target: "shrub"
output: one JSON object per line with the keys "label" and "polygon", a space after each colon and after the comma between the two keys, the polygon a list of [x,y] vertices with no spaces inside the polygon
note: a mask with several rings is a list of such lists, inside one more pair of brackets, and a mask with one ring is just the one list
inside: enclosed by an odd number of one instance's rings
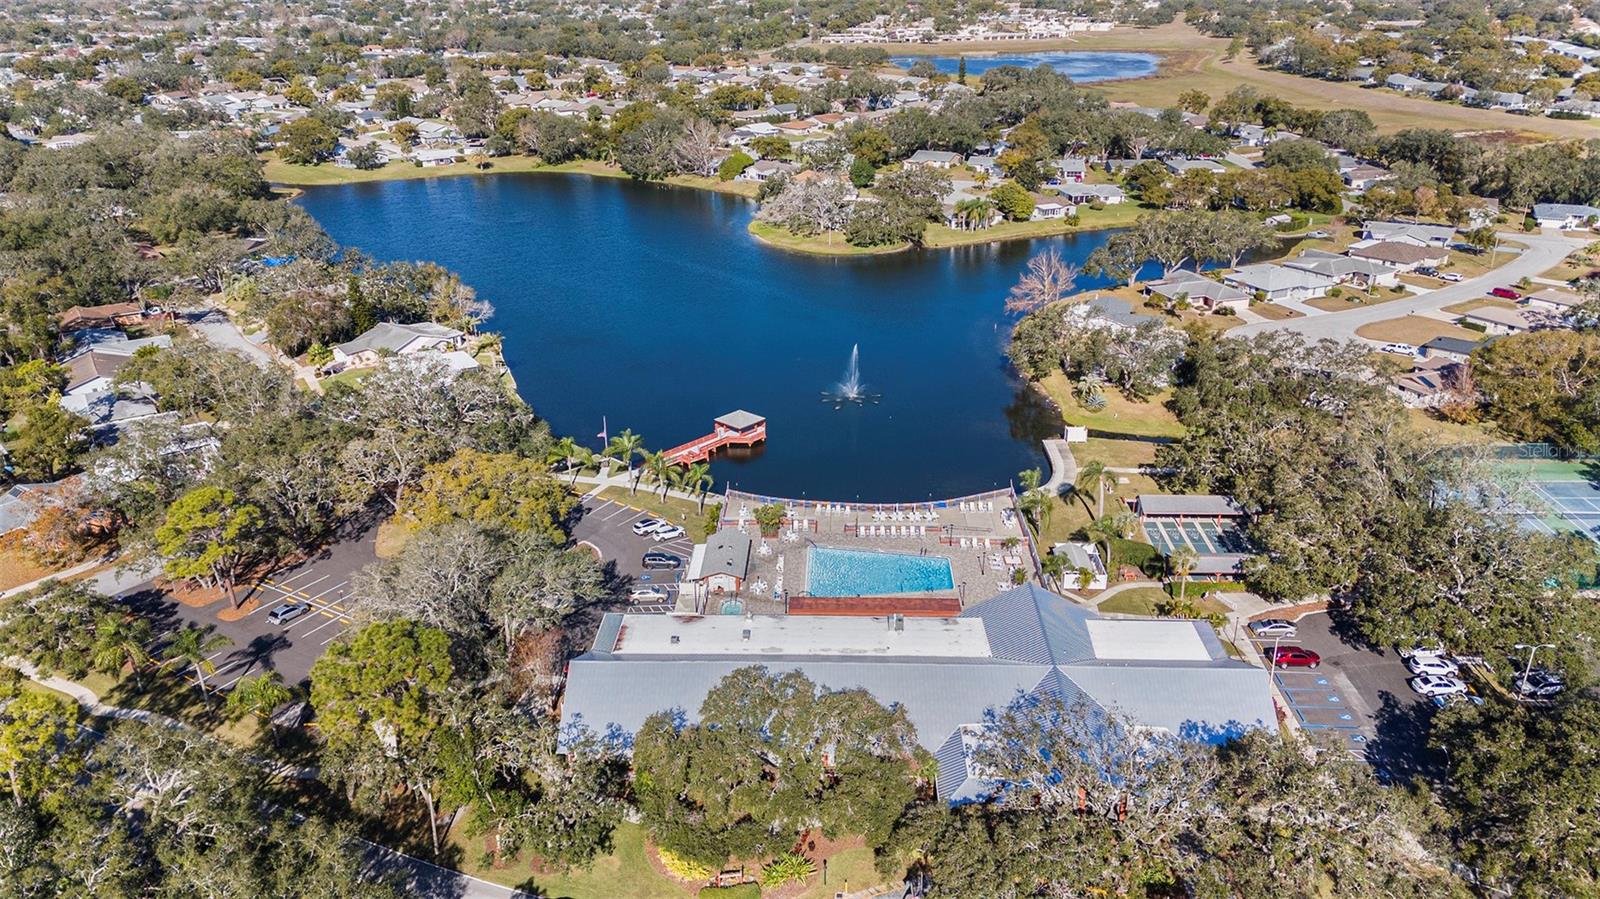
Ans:
{"label": "shrub", "polygon": [[802,854],[794,852],[785,852],[775,858],[762,869],[760,880],[762,886],[770,888],[778,887],[791,882],[802,883],[817,872],[816,864]]}
{"label": "shrub", "polygon": [[722,510],[722,502],[708,503],[705,508],[704,521],[704,528],[707,535],[714,534],[719,530],[720,524],[720,517]]}
{"label": "shrub", "polygon": [[772,503],[757,507],[754,513],[754,517],[764,535],[769,536],[775,535],[780,529],[785,513],[784,507],[778,504]]}
{"label": "shrub", "polygon": [[1081,403],[1085,409],[1092,412],[1096,412],[1104,410],[1109,403],[1103,393],[1096,391],[1085,396]]}
{"label": "shrub", "polygon": [[660,860],[668,872],[678,879],[693,882],[701,882],[709,880],[714,872],[707,866],[680,856],[665,848],[658,848],[657,853]]}
{"label": "shrub", "polygon": [[717,170],[717,175],[720,181],[731,181],[754,163],[755,159],[741,151],[735,151],[722,161]]}
{"label": "shrub", "polygon": [[1332,288],[1328,292],[1328,296],[1335,298],[1342,296],[1344,292],[1342,288],[1337,286]]}

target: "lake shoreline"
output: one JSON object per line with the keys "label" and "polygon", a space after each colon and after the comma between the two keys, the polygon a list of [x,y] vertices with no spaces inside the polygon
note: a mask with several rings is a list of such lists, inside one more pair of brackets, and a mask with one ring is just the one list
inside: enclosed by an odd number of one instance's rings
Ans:
{"label": "lake shoreline", "polygon": [[[1088,219],[1073,225],[1061,220],[1006,222],[980,230],[961,230],[938,224],[929,225],[920,249],[937,250],[996,244],[1126,228],[1131,225],[1137,206],[1130,203],[1100,210],[1089,210],[1086,206],[1080,215]],[[768,223],[753,221],[746,228],[748,234],[758,243],[783,251],[821,257],[881,256],[906,252],[918,248],[909,243],[883,247],[858,247],[843,242],[841,235],[798,236]]]}

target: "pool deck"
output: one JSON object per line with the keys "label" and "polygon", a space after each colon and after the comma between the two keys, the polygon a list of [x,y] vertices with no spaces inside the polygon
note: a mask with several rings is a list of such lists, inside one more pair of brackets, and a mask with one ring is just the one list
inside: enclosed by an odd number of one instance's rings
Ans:
{"label": "pool deck", "polygon": [[[1014,494],[1006,490],[946,501],[902,504],[822,503],[811,501],[778,500],[790,511],[778,536],[762,538],[754,519],[754,509],[772,499],[731,490],[726,498],[721,527],[739,529],[755,540],[746,587],[741,596],[750,612],[758,614],[786,613],[785,597],[807,594],[807,549],[810,545],[851,550],[937,556],[949,560],[956,594],[964,609],[1010,588],[1015,569],[1033,575],[1033,563],[1020,517],[1014,514]],[[1012,549],[1003,545],[1011,538],[1018,542]],[[927,595],[951,595],[951,591],[938,591]]]}

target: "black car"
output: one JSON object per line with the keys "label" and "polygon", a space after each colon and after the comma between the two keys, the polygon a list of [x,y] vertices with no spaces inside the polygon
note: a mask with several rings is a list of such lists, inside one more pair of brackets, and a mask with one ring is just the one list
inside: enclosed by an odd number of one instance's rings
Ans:
{"label": "black car", "polygon": [[283,625],[289,623],[310,612],[312,608],[309,603],[297,602],[292,602],[280,605],[270,611],[267,616],[268,621],[275,625]]}
{"label": "black car", "polygon": [[681,557],[669,553],[657,551],[650,551],[643,554],[642,559],[642,565],[646,570],[677,569],[683,566],[683,561]]}

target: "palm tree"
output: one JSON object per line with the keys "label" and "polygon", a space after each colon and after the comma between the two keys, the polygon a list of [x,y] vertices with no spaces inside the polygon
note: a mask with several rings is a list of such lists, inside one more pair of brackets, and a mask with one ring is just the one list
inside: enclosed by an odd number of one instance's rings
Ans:
{"label": "palm tree", "polygon": [[1189,576],[1198,563],[1198,554],[1195,549],[1187,544],[1179,544],[1168,554],[1167,561],[1168,567],[1172,574],[1180,579],[1180,602],[1186,602],[1186,586]]}
{"label": "palm tree", "polygon": [[560,463],[570,470],[573,466],[578,447],[576,441],[569,436],[561,438],[555,442],[547,453],[546,462],[551,465]]}
{"label": "palm tree", "polygon": [[175,633],[163,652],[164,657],[168,663],[185,663],[193,666],[196,674],[197,684],[203,696],[207,694],[205,675],[216,672],[216,667],[208,658],[214,651],[231,642],[227,637],[189,625]]}
{"label": "palm tree", "polygon": [[240,717],[247,714],[253,714],[266,721],[274,710],[292,698],[293,694],[277,672],[269,671],[259,675],[240,679],[227,694],[226,709],[230,715]]}
{"label": "palm tree", "polygon": [[1093,491],[1096,496],[1096,517],[1102,517],[1104,513],[1104,495],[1110,481],[1111,476],[1103,462],[1095,460],[1085,463],[1079,470],[1074,487],[1082,495]]}
{"label": "palm tree", "polygon": [[665,500],[673,470],[677,464],[670,460],[664,452],[646,452],[642,453],[643,459],[642,469],[647,470],[659,486],[661,499]]}
{"label": "palm tree", "polygon": [[1067,557],[1051,553],[1047,553],[1042,556],[1040,561],[1043,574],[1059,583],[1066,570],[1067,564]]}
{"label": "palm tree", "polygon": [[575,484],[577,476],[584,467],[594,464],[596,455],[591,449],[578,444],[573,451],[571,470],[571,484]]}
{"label": "palm tree", "polygon": [[697,462],[689,465],[684,471],[683,483],[686,488],[698,494],[699,502],[699,511],[703,513],[707,492],[715,483],[714,479],[710,472],[709,464],[704,462]]}
{"label": "palm tree", "polygon": [[[634,472],[633,460],[635,456],[641,452],[643,447],[642,438],[626,428],[623,432],[612,438],[604,452],[605,457],[613,458],[627,466],[628,472],[631,476]],[[632,486],[636,493],[637,479],[636,477]]]}
{"label": "palm tree", "polygon": [[1137,520],[1131,513],[1123,512],[1097,518],[1087,526],[1086,530],[1092,538],[1103,543],[1105,548],[1104,561],[1108,571],[1112,571],[1114,567],[1112,548],[1114,540],[1128,538]]}
{"label": "palm tree", "polygon": [[96,670],[114,676],[125,667],[131,668],[136,680],[142,678],[142,669],[153,660],[147,648],[153,638],[152,627],[148,619],[107,613],[101,617],[95,628],[95,641],[91,649],[90,663]]}

